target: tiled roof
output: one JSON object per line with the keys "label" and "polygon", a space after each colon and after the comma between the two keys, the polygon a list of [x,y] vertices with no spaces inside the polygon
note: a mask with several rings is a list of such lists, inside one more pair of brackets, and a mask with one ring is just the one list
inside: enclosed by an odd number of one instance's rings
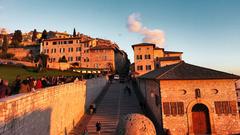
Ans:
{"label": "tiled roof", "polygon": [[240,76],[223,72],[214,70],[212,69],[202,67],[189,64],[184,62],[179,62],[181,63],[166,66],[159,69],[154,70],[141,76],[140,77],[140,78],[145,79],[150,79],[169,80],[196,80],[215,79],[240,79]]}
{"label": "tiled roof", "polygon": [[101,50],[110,49],[114,49],[114,47],[105,45],[98,45],[96,46],[91,48],[90,50]]}
{"label": "tiled roof", "polygon": [[132,45],[132,49],[133,48],[136,46],[153,46],[155,49],[155,44],[149,43],[138,43],[140,44],[136,44]]}
{"label": "tiled roof", "polygon": [[182,53],[180,54],[184,53],[182,52],[170,51],[163,51],[168,54],[169,53]]}
{"label": "tiled roof", "polygon": [[162,57],[158,59],[161,61],[166,61],[177,60],[181,60],[181,58],[177,56],[173,56],[175,57]]}

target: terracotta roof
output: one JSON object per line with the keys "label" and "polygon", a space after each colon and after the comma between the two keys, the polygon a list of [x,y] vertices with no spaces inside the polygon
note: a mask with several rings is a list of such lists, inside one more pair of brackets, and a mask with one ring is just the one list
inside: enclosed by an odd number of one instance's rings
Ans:
{"label": "terracotta roof", "polygon": [[89,49],[92,50],[100,50],[113,49],[113,50],[115,49],[111,46],[103,45],[98,45]]}
{"label": "terracotta roof", "polygon": [[155,47],[154,50],[164,50],[164,48]]}
{"label": "terracotta roof", "polygon": [[136,44],[132,45],[132,49],[133,48],[136,46],[153,46],[155,49],[155,44],[149,43],[138,43],[140,44]]}
{"label": "terracotta roof", "polygon": [[158,59],[161,61],[167,61],[176,60],[180,60],[182,59],[178,56],[173,56],[175,57],[162,57]]}
{"label": "terracotta roof", "polygon": [[223,72],[214,70],[212,69],[202,67],[189,64],[184,62],[179,62],[181,63],[166,66],[159,69],[154,70],[141,76],[140,77],[140,78],[145,79],[149,79],[168,80],[196,80],[215,79],[240,79],[240,76]]}
{"label": "terracotta roof", "polygon": [[166,53],[181,53],[182,55],[183,52],[169,51],[163,51]]}

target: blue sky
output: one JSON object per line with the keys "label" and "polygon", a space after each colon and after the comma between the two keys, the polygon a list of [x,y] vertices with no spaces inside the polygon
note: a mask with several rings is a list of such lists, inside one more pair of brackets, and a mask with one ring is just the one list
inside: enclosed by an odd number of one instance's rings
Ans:
{"label": "blue sky", "polygon": [[137,13],[141,14],[141,23],[145,26],[151,29],[161,29],[165,34],[166,40],[163,47],[167,50],[184,51],[183,58],[186,62],[198,65],[238,74],[240,75],[240,7],[240,1],[236,0],[168,0],[163,1],[157,0],[92,0],[86,1],[80,0],[0,0],[0,27],[4,27],[11,30],[20,29],[24,32],[32,30],[35,28],[39,31],[45,29],[50,30],[65,31],[72,33],[74,27],[80,32],[95,37],[110,39],[119,44],[120,48],[124,49],[128,54],[131,61],[133,61],[133,53],[131,45],[137,43],[142,42],[142,36],[136,33],[129,32],[126,26],[128,17],[131,13]]}

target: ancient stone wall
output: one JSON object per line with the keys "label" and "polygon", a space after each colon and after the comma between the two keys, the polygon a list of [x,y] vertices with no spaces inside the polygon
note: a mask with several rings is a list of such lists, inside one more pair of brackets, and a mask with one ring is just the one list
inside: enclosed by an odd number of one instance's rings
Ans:
{"label": "ancient stone wall", "polygon": [[91,100],[86,99],[87,91],[94,92],[89,98],[92,100],[91,96],[97,97],[100,92],[96,92],[96,91],[101,89],[104,85],[103,81],[106,81],[106,78],[98,78],[93,80],[81,81],[77,81],[77,82],[40,89],[36,92],[29,93],[25,94],[20,94],[1,99],[0,100],[0,134],[3,135],[63,135],[67,133],[72,129],[85,113],[85,104]]}
{"label": "ancient stone wall", "polygon": [[[160,81],[161,92],[162,98],[162,102],[184,102],[184,114],[175,116],[171,115],[163,115],[163,125],[165,129],[170,129],[171,134],[176,135],[184,135],[187,133],[192,134],[193,132],[192,107],[198,103],[203,104],[208,107],[211,131],[213,134],[222,135],[233,134],[240,133],[240,123],[239,114],[234,115],[232,114],[225,115],[225,114],[218,115],[216,113],[214,101],[236,101],[237,98],[235,89],[234,80],[173,80],[167,81]],[[196,98],[195,89],[200,89],[201,94],[201,98]]]}
{"label": "ancient stone wall", "polygon": [[86,98],[87,96],[86,101],[86,110],[90,105],[90,104],[94,102],[94,101],[102,91],[105,86],[106,86],[108,80],[109,79],[105,76],[102,77],[90,79],[87,80],[87,87]]}

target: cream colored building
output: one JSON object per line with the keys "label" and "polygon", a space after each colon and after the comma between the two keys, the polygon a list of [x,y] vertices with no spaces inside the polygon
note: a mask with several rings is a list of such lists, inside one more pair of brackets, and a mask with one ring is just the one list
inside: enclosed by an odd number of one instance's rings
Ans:
{"label": "cream colored building", "polygon": [[203,135],[208,134],[217,135],[240,134],[240,125],[239,112],[237,108],[237,99],[235,83],[240,77],[236,75],[226,73],[210,69],[189,64],[184,62],[181,62],[176,64],[168,65],[152,71],[140,77],[138,82],[140,90],[144,98],[145,103],[149,108],[160,126],[169,131],[171,135],[187,135],[185,134],[193,135],[199,134]]}
{"label": "cream colored building", "polygon": [[181,62],[182,58],[182,52],[165,51],[164,48],[157,48],[155,44],[145,43],[139,43],[141,44],[136,44],[132,45],[132,46],[134,53],[134,59],[135,71],[138,76],[140,76],[153,70],[158,68],[177,63]]}

